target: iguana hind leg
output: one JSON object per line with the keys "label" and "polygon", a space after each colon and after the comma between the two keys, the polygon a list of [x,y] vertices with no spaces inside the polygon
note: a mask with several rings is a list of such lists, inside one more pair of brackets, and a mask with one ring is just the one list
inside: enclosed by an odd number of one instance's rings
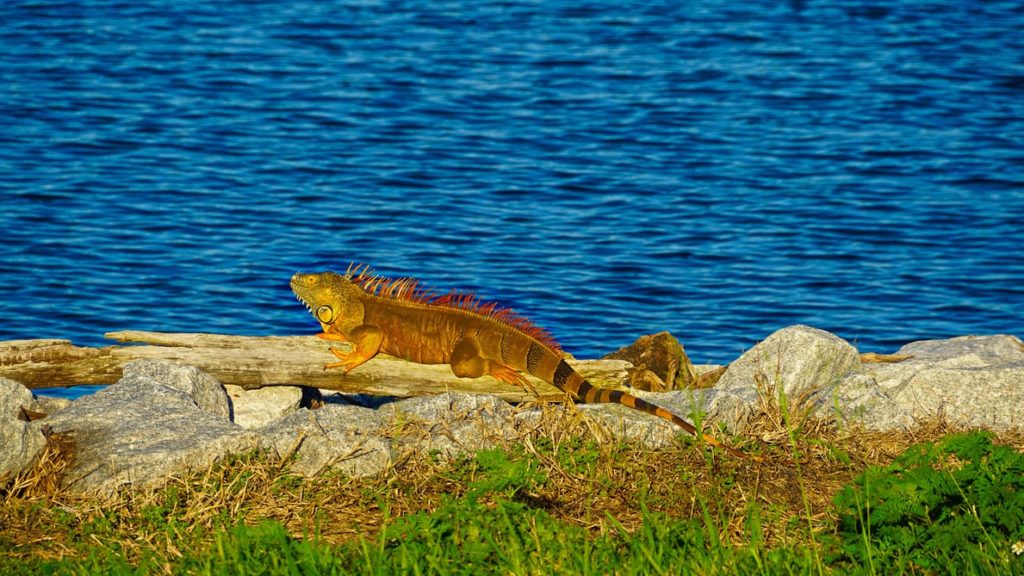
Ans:
{"label": "iguana hind leg", "polygon": [[464,336],[457,341],[451,355],[450,364],[453,372],[456,376],[464,378],[474,378],[489,375],[502,382],[516,385],[537,396],[537,391],[524,375],[514,368],[497,361],[487,358],[483,354],[478,340],[472,336]]}

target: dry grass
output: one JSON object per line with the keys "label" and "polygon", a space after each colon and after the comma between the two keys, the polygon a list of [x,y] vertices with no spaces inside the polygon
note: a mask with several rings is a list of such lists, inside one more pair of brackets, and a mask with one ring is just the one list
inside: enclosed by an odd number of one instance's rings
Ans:
{"label": "dry grass", "polygon": [[[733,439],[745,449],[761,453],[762,462],[742,460],[683,441],[674,449],[653,452],[642,447],[617,443],[603,426],[575,411],[547,409],[537,427],[502,445],[517,458],[532,459],[548,480],[523,496],[556,518],[597,533],[610,530],[609,515],[632,532],[642,523],[642,507],[674,517],[712,518],[726,541],[741,545],[750,536],[745,527],[753,503],[758,505],[765,542],[770,546],[812,541],[809,531],[831,530],[831,501],[835,493],[868,465],[888,463],[909,445],[941,437],[957,429],[941,419],[920,423],[910,431],[878,433],[850,428],[840,429],[834,422],[806,419],[795,432],[774,403],[764,403],[752,417],[747,435]],[[64,438],[51,436],[47,449],[34,468],[0,487],[0,553],[58,558],[81,553],[84,538],[91,545],[119,550],[130,560],[146,550],[164,550],[169,563],[182,554],[178,546],[231,525],[273,519],[282,523],[298,537],[315,533],[328,542],[339,543],[376,534],[390,518],[439,508],[444,497],[463,495],[476,470],[473,459],[450,462],[419,456],[403,457],[390,471],[377,477],[354,479],[327,472],[310,479],[291,476],[281,462],[256,454],[235,457],[211,467],[172,479],[161,489],[127,491],[100,501],[62,493],[59,486],[73,449]],[[1002,435],[998,441],[1023,449],[1024,435]]]}

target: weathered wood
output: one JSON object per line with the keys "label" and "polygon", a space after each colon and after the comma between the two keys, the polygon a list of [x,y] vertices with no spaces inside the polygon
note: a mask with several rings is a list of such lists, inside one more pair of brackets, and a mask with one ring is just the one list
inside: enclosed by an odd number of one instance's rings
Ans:
{"label": "weathered wood", "polygon": [[[331,344],[314,336],[238,336],[198,333],[173,333],[123,331],[105,334],[107,338],[131,345],[95,348],[74,346],[69,340],[24,340],[0,342],[0,375],[17,381],[32,389],[90,384],[110,384],[120,379],[123,364],[136,359],[162,359],[195,366],[213,375],[223,383],[253,389],[271,385],[303,385],[344,392],[402,397],[433,394],[449,391],[491,393],[513,402],[537,399],[519,388],[490,378],[464,379],[455,377],[447,365],[423,365],[381,355],[345,375],[339,370],[324,370],[323,365],[336,359],[327,351]],[[623,385],[627,363],[620,361],[569,361],[595,385],[613,387]],[[530,377],[542,399],[559,400],[564,396],[556,388]]]}
{"label": "weathered wood", "polygon": [[114,382],[119,378],[123,362],[113,356],[113,347],[94,348],[73,346],[69,340],[20,340],[0,342],[0,375],[17,381],[30,388],[61,387],[83,384],[105,384]]}
{"label": "weathered wood", "polygon": [[860,359],[862,363],[897,363],[914,357],[913,355],[905,354],[890,354],[868,353],[860,353]]}

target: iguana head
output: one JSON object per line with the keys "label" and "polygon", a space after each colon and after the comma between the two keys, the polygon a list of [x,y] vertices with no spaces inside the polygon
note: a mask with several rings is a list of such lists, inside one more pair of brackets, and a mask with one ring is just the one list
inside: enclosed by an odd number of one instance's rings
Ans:
{"label": "iguana head", "polygon": [[325,332],[332,326],[346,321],[360,323],[362,318],[352,318],[353,314],[357,313],[361,314],[361,306],[357,298],[358,289],[347,276],[331,272],[309,274],[295,273],[290,282],[290,287],[300,301],[306,306]]}

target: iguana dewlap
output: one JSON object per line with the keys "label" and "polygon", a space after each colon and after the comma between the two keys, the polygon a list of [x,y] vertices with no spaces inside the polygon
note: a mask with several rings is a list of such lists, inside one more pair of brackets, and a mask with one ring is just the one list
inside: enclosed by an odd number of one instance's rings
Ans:
{"label": "iguana dewlap", "polygon": [[[329,349],[340,360],[326,366],[350,371],[382,352],[392,356],[423,364],[449,364],[457,377],[473,378],[485,375],[532,390],[523,372],[534,376],[587,403],[616,403],[669,420],[694,435],[699,434],[690,423],[664,409],[622,391],[594,387],[566,363],[559,347],[545,331],[508,309],[502,309],[491,303],[482,303],[469,294],[454,292],[441,296],[420,288],[417,280],[409,278],[388,279],[371,273],[366,267],[350,266],[345,274],[326,272],[310,274],[296,273],[289,284],[300,301],[306,305],[323,329],[320,338],[351,343],[352,350]],[[709,443],[743,455],[711,438],[701,435]]]}

